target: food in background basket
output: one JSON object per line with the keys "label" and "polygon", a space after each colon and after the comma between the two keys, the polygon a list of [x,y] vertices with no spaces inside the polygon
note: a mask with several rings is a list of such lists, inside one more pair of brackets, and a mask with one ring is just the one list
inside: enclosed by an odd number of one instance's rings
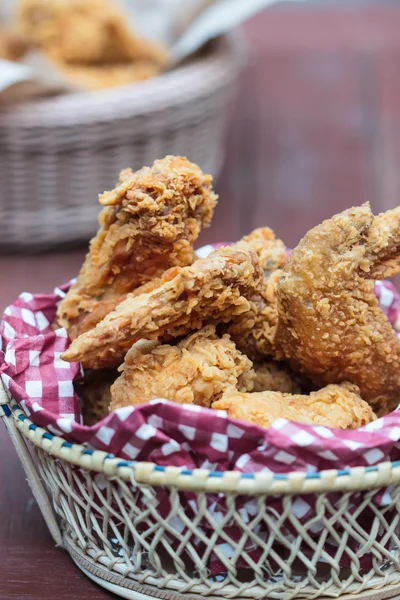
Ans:
{"label": "food in background basket", "polygon": [[210,224],[217,198],[212,189],[212,177],[203,173],[198,166],[181,157],[168,156],[161,160],[156,160],[151,167],[145,167],[134,173],[129,169],[121,171],[119,182],[114,190],[101,194],[99,198],[101,204],[106,207],[99,214],[100,229],[91,242],[89,252],[76,282],[71,288],[58,310],[59,323],[67,329],[72,340],[92,328],[125,299],[128,293],[160,276],[171,267],[190,265],[194,259],[193,245],[202,228]]}
{"label": "food in background basket", "polygon": [[176,276],[148,293],[135,296],[130,296],[91,330],[76,338],[61,358],[68,361],[81,361],[85,367],[94,368],[108,367],[121,364],[126,353],[133,343],[141,339],[158,339],[166,342],[201,328],[203,323],[220,323],[229,322],[233,317],[250,310],[250,304],[247,298],[252,297],[260,288],[262,281],[262,270],[256,255],[252,252],[223,247],[211,253],[207,258],[199,259],[190,266],[177,269]]}
{"label": "food in background basket", "polygon": [[373,216],[369,204],[344,211],[309,231],[290,256],[277,285],[279,321],[274,342],[277,354],[290,361],[294,369],[307,374],[317,386],[349,380],[358,385],[362,397],[369,402],[379,417],[397,408],[400,396],[400,341],[378,304],[374,291],[374,280],[389,277],[400,271],[400,207],[377,216]]}
{"label": "food in background basket", "polygon": [[146,61],[140,61],[138,60],[132,63],[123,64],[97,65],[83,65],[68,64],[59,65],[63,73],[80,88],[85,89],[98,90],[106,88],[119,86],[150,78],[159,74],[159,68],[156,64]]}
{"label": "food in background basket", "polygon": [[192,334],[174,346],[160,343],[156,341],[142,340],[133,345],[126,355],[120,376],[111,387],[111,411],[129,405],[143,403],[156,398],[165,398],[182,404],[187,403],[208,407],[227,390],[252,391],[255,374],[250,360],[238,350],[227,334],[221,337],[217,336],[214,326],[210,325]]}
{"label": "food in background basket", "polygon": [[40,51],[67,76],[70,81],[83,88],[96,89],[115,86],[149,78],[165,69],[168,63],[168,51],[159,45],[141,38],[130,30],[124,16],[110,0],[20,0],[18,18],[18,28],[21,35],[30,47]]}
{"label": "food in background basket", "polygon": [[25,43],[23,39],[14,32],[8,29],[0,28],[0,59],[12,61],[16,61],[20,59],[25,53],[27,48]]}
{"label": "food in background basket", "polygon": [[369,404],[360,398],[358,386],[348,383],[343,383],[338,385],[332,384],[308,395],[286,394],[279,392],[268,391],[257,393],[242,393],[235,391],[229,391],[224,394],[221,399],[212,404],[212,408],[227,411],[228,416],[250,422],[268,428],[275,419],[282,418],[306,424],[315,424],[340,429],[354,429],[367,424],[376,418]]}

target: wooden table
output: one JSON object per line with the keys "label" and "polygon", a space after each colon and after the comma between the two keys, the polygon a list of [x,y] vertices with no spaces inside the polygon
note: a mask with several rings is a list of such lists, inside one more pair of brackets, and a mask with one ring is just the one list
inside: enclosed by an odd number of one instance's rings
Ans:
{"label": "wooden table", "polygon": [[[202,242],[232,240],[260,225],[269,225],[292,247],[308,228],[346,207],[370,200],[375,211],[395,206],[400,200],[400,40],[400,5],[380,3],[364,6],[349,3],[337,7],[289,6],[272,9],[248,23],[245,28],[251,47],[250,62],[242,76],[228,136],[226,162],[217,184],[220,202],[212,229],[203,234]],[[82,596],[89,600],[112,597],[80,574],[66,554],[55,549],[36,505],[32,498],[17,457],[1,425],[0,435],[0,600],[70,599]],[[0,309],[4,309],[21,291],[45,292],[76,274],[83,258],[84,248],[70,252],[30,256],[0,257]]]}

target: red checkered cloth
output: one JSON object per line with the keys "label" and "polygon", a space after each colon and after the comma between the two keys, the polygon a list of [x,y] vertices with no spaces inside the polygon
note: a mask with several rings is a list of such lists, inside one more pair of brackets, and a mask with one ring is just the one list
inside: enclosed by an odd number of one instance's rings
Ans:
{"label": "red checkered cloth", "polygon": [[[267,429],[228,418],[225,412],[207,409],[192,405],[181,405],[161,399],[137,406],[119,409],[92,427],[82,425],[80,406],[72,381],[81,374],[80,364],[63,362],[60,356],[70,343],[65,328],[51,330],[58,304],[64,296],[70,283],[46,295],[23,294],[5,311],[0,330],[0,375],[4,384],[32,421],[69,441],[106,451],[124,459],[150,461],[162,466],[172,465],[187,468],[208,468],[215,471],[235,470],[243,472],[262,471],[284,473],[297,470],[313,472],[325,469],[342,469],[347,467],[376,465],[384,460],[400,460],[400,410],[357,430],[336,430],[325,427],[304,425],[278,419]],[[376,282],[375,291],[383,310],[396,331],[400,331],[400,296],[390,282]],[[293,504],[293,517],[303,523],[316,518],[316,495],[297,497]],[[209,513],[217,520],[223,518],[229,509],[224,496],[207,494]],[[252,521],[258,512],[256,499],[239,497],[237,507],[245,524]],[[198,511],[196,494],[185,492],[182,497],[187,515],[195,517]],[[390,500],[391,488],[378,490],[372,502],[377,506],[384,507]],[[223,566],[214,551],[209,558],[210,575],[223,572]],[[169,514],[168,495],[159,487],[158,506],[161,513]],[[225,528],[233,540],[240,540],[241,532],[234,523],[227,522]],[[269,498],[269,507],[280,515],[283,509],[282,498]],[[217,547],[227,557],[235,550],[221,538]],[[285,522],[281,532],[286,540],[294,539],[291,525]],[[269,534],[267,525],[262,523],[256,527],[258,537],[267,539]],[[341,494],[329,494],[333,512],[339,508]],[[259,550],[249,542],[245,548],[255,561],[259,558]],[[210,523],[203,519],[202,530],[207,539],[214,533]],[[359,493],[353,493],[349,504],[349,510],[355,510],[359,502]],[[218,245],[202,247],[197,255],[205,256]],[[185,525],[176,518],[173,524],[177,531],[185,531]],[[317,521],[308,531],[318,537]],[[370,557],[365,555],[363,565],[367,568]],[[347,557],[343,556],[339,564],[346,566]],[[202,543],[200,539],[195,544],[200,553]],[[335,554],[336,542],[332,539],[332,554]]]}
{"label": "red checkered cloth", "polygon": [[[190,468],[209,468],[214,470],[267,471],[282,473],[294,470],[312,471],[374,465],[384,460],[400,460],[400,412],[395,412],[358,430],[333,430],[326,427],[297,424],[283,419],[276,420],[269,429],[227,418],[226,413],[191,405],[181,405],[161,399],[142,405],[119,409],[92,427],[82,425],[80,406],[72,382],[81,373],[80,364],[63,362],[60,356],[70,343],[64,328],[52,330],[58,304],[68,289],[68,284],[47,295],[23,294],[5,310],[0,332],[1,336],[0,371],[2,381],[33,422],[72,442],[82,443],[126,459],[151,461],[161,466],[172,465]],[[381,306],[394,328],[400,329],[400,297],[390,282],[377,282],[375,288]],[[197,251],[200,256],[205,256],[216,247],[206,246]]]}

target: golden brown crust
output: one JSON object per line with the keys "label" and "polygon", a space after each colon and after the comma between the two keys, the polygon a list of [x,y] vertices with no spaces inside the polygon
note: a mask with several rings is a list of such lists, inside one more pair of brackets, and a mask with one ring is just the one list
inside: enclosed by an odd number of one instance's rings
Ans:
{"label": "golden brown crust", "polygon": [[208,407],[226,391],[230,389],[234,390],[247,391],[252,389],[254,374],[251,361],[238,351],[228,335],[217,337],[214,326],[209,325],[183,340],[176,346],[164,345],[154,341],[139,341],[127,352],[120,377],[116,380],[111,389],[112,400],[110,411],[126,406],[140,404],[156,398],[162,398],[180,403],[189,403]]}
{"label": "golden brown crust", "polygon": [[274,355],[272,343],[278,319],[276,291],[276,286],[287,258],[287,251],[285,245],[280,239],[276,239],[273,231],[267,227],[256,229],[249,235],[243,238],[232,247],[239,249],[249,249],[256,253],[264,273],[263,285],[259,293],[254,295],[251,301],[251,309],[246,313],[233,320],[227,329],[232,338],[240,349],[255,361]]}
{"label": "golden brown crust", "polygon": [[176,276],[149,293],[131,297],[130,296],[92,330],[85,333],[75,340],[63,355],[64,359],[70,361],[82,361],[87,368],[119,365],[132,344],[141,339],[157,339],[168,342],[172,338],[183,336],[207,323],[229,322],[233,317],[249,310],[249,303],[246,297],[251,297],[261,285],[262,274],[257,257],[253,253],[237,250],[228,247],[216,250],[206,258],[197,260],[193,265],[180,269]]}
{"label": "golden brown crust", "polygon": [[263,427],[269,427],[274,420],[282,418],[301,423],[319,425],[341,429],[354,429],[367,424],[376,418],[368,404],[360,397],[358,387],[352,384],[344,383],[338,385],[331,384],[309,395],[294,395],[277,392],[246,393],[230,392],[225,393],[220,400],[213,403],[211,408],[225,410],[230,417],[250,422]]}
{"label": "golden brown crust", "polygon": [[194,258],[193,244],[202,228],[208,226],[212,217],[217,198],[212,189],[212,177],[203,173],[198,166],[181,157],[168,156],[163,159],[155,161],[152,167],[145,167],[135,173],[128,169],[121,172],[120,180],[115,189],[100,195],[100,203],[105,206],[99,216],[100,229],[91,242],[90,249],[76,282],[72,287],[58,309],[58,322],[67,329],[72,340],[92,328],[124,300],[129,292],[158,277],[171,267],[191,265]]}
{"label": "golden brown crust", "polygon": [[375,277],[397,273],[400,269],[399,253],[400,231],[400,207],[376,217],[371,213],[370,206],[366,204],[337,215],[308,232],[291,255],[278,282],[278,298],[279,320],[275,341],[276,352],[282,358],[289,359],[294,368],[303,371],[319,386],[348,380],[358,385],[362,396],[380,416],[395,408],[400,399],[400,343],[388,320],[379,307],[373,289]]}

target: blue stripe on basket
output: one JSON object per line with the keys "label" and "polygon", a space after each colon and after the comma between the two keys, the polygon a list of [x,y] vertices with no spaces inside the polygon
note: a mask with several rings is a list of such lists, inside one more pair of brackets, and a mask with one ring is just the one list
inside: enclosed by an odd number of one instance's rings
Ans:
{"label": "blue stripe on basket", "polygon": [[[18,404],[12,405],[11,410],[8,404],[1,404],[4,414],[8,417],[12,414],[11,411],[23,410]],[[116,467],[133,467],[138,461],[119,461]],[[347,469],[337,470],[335,474],[338,477],[351,475],[351,469]],[[321,472],[315,473],[305,473],[305,479],[321,479]],[[287,480],[290,474],[273,474],[272,480]],[[211,471],[207,476],[219,478],[224,477],[225,472],[215,471]],[[248,479],[252,479],[256,477],[257,473],[241,473],[239,478]],[[375,472],[379,470],[379,465],[365,467],[365,472]],[[182,469],[180,474],[189,476],[193,475],[193,470],[189,469]],[[153,470],[160,472],[166,472],[166,467],[154,465]],[[56,436],[44,431],[43,438],[51,440]],[[400,460],[391,462],[392,469],[400,467]],[[61,447],[72,448],[75,444],[65,441]],[[95,451],[90,449],[84,449],[83,454],[91,455]],[[23,422],[28,418],[23,414],[19,414],[18,419]],[[104,460],[109,459],[114,459],[115,455],[111,454],[107,454]],[[34,423],[29,426],[30,431],[38,428]]]}
{"label": "blue stripe on basket", "polygon": [[5,415],[5,416],[9,417],[12,414],[10,408],[8,404],[2,404],[0,405]]}

